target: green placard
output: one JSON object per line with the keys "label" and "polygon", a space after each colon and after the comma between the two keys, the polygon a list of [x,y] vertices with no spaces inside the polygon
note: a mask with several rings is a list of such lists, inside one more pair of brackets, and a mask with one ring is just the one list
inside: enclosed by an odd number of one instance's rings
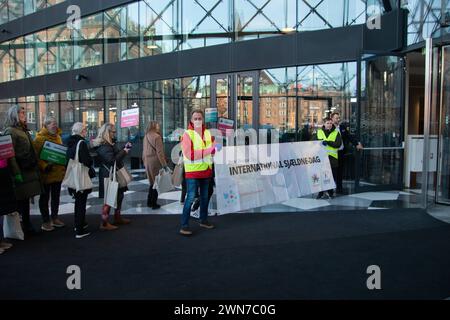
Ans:
{"label": "green placard", "polygon": [[46,140],[43,147],[40,155],[40,159],[48,162],[60,165],[66,165],[67,160],[66,159],[66,154],[67,148],[61,145],[47,141]]}

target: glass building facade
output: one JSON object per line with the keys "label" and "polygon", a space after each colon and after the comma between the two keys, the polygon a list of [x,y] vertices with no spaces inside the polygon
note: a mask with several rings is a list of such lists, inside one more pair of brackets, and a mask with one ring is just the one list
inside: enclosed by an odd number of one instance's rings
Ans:
{"label": "glass building facade", "polygon": [[[359,155],[355,152],[346,154],[345,178],[353,183],[349,188],[351,192],[403,187],[405,159],[405,54],[412,47],[421,48],[426,37],[444,38],[449,35],[449,28],[445,23],[450,7],[449,1],[427,0],[215,0],[142,0],[129,2],[84,16],[78,25],[54,24],[0,43],[0,88],[23,81],[23,87],[40,76],[43,82],[49,76],[79,70],[91,70],[112,65],[118,67],[130,61],[146,61],[166,55],[187,52],[195,56],[216,45],[230,45],[298,34],[308,34],[312,31],[348,30],[363,25],[375,17],[406,9],[408,13],[403,31],[405,45],[390,52],[373,50],[362,51],[350,58],[334,58],[334,52],[321,52],[323,58],[311,63],[282,65],[272,63],[259,68],[244,66],[215,73],[206,72],[201,68],[188,76],[160,77],[156,80],[136,79],[107,81],[73,91],[73,84],[68,83],[66,89],[39,92],[27,97],[12,91],[2,95],[0,102],[0,118],[12,103],[26,107],[29,126],[36,133],[48,113],[56,116],[63,131],[63,138],[68,136],[73,122],[80,121],[87,125],[89,139],[95,137],[100,126],[107,122],[116,123],[119,142],[132,141],[140,146],[148,121],[160,121],[167,157],[178,142],[180,132],[186,127],[192,108],[218,108],[219,116],[234,120],[236,129],[277,129],[281,142],[307,141],[321,124],[323,118],[335,111],[340,112],[342,119],[365,146],[365,152]],[[0,24],[25,16],[42,9],[50,10],[53,5],[64,6],[63,1],[19,1],[0,1]],[[140,107],[140,126],[120,129],[121,110]],[[444,188],[450,185],[445,157],[439,178]],[[447,114],[436,113],[436,134],[448,131],[447,127],[440,127]],[[141,148],[132,148],[132,167],[138,168]],[[321,47],[312,37],[304,47]],[[447,49],[438,59],[449,61]],[[441,94],[444,102],[448,95]],[[150,79],[153,70],[148,70]]]}

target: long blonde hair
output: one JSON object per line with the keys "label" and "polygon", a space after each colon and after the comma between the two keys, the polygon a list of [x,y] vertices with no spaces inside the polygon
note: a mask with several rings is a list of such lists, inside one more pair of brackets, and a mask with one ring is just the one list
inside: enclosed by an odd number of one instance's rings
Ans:
{"label": "long blonde hair", "polygon": [[148,124],[146,129],[146,133],[155,132],[159,134],[160,134],[160,130],[157,129],[157,128],[159,124],[157,121],[153,120],[151,120]]}
{"label": "long blonde hair", "polygon": [[94,139],[92,144],[95,146],[99,146],[99,145],[107,143],[111,145],[113,145],[113,143],[111,140],[111,133],[113,126],[113,124],[109,123],[105,123],[99,130],[96,138]]}

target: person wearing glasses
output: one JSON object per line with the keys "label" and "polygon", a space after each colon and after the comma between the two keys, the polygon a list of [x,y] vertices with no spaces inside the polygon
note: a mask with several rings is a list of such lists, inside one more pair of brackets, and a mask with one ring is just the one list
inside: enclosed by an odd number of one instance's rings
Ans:
{"label": "person wearing glasses", "polygon": [[[106,122],[99,130],[97,137],[93,140],[92,144],[97,153],[99,160],[99,171],[100,187],[99,196],[103,197],[104,186],[103,185],[103,178],[109,177],[110,169],[114,167],[114,163],[116,163],[116,169],[118,170],[124,167],[124,159],[128,154],[132,146],[130,142],[127,143],[123,149],[121,149],[117,146],[116,139],[116,130],[114,125]],[[121,208],[124,197],[124,193],[129,189],[126,187],[119,187],[117,199],[117,207],[114,213],[114,220],[113,224],[109,224],[109,215],[111,207],[105,204],[102,209],[102,220],[100,228],[102,230],[111,231],[117,229],[119,225],[126,225],[130,223],[130,219],[126,219],[121,216]]]}

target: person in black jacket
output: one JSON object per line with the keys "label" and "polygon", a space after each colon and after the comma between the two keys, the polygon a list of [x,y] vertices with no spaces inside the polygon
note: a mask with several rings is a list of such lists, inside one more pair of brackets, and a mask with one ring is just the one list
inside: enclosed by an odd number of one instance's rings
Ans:
{"label": "person in black jacket", "polygon": [[[69,137],[67,141],[67,158],[75,159],[77,146],[80,140],[81,141],[78,153],[79,162],[90,169],[88,174],[92,178],[96,177],[95,171],[93,168],[93,160],[90,155],[85,139],[87,131],[81,122],[76,122],[72,128],[72,136]],[[85,220],[87,199],[88,198],[88,194],[92,192],[92,189],[85,190],[77,192],[73,189],[69,188],[69,194],[75,198],[75,226],[76,238],[82,238],[90,234],[87,230],[87,224]]]}
{"label": "person in black jacket", "polygon": [[10,168],[6,159],[0,159],[0,181],[3,183],[0,183],[0,254],[4,253],[4,252],[12,247],[12,244],[5,242],[3,238],[3,228],[2,224],[3,220],[3,216],[17,211],[18,209],[14,191],[14,185]]}
{"label": "person in black jacket", "polygon": [[[103,178],[109,177],[109,172],[116,162],[116,169],[118,170],[125,166],[124,165],[123,161],[131,149],[131,142],[126,144],[124,149],[120,150],[115,142],[115,137],[116,131],[115,126],[109,123],[105,123],[99,130],[97,138],[93,142],[93,146],[97,153],[100,164],[99,174],[100,184],[103,190]],[[125,225],[130,223],[130,220],[121,217],[121,209],[124,193],[129,189],[126,187],[119,187],[117,198],[117,207],[114,214],[114,222],[112,226],[108,221],[111,207],[105,204],[102,210],[102,221],[100,229],[109,231],[118,229],[117,225]]]}
{"label": "person in black jacket", "polygon": [[345,154],[349,152],[347,149],[350,144],[354,146],[358,152],[359,151],[363,150],[363,145],[350,131],[349,125],[342,123],[341,122],[340,114],[338,112],[334,112],[330,116],[333,122],[333,125],[339,130],[342,140],[342,142],[338,152],[339,153],[337,174],[336,181],[336,191],[339,195],[343,193],[343,175],[345,164]]}

